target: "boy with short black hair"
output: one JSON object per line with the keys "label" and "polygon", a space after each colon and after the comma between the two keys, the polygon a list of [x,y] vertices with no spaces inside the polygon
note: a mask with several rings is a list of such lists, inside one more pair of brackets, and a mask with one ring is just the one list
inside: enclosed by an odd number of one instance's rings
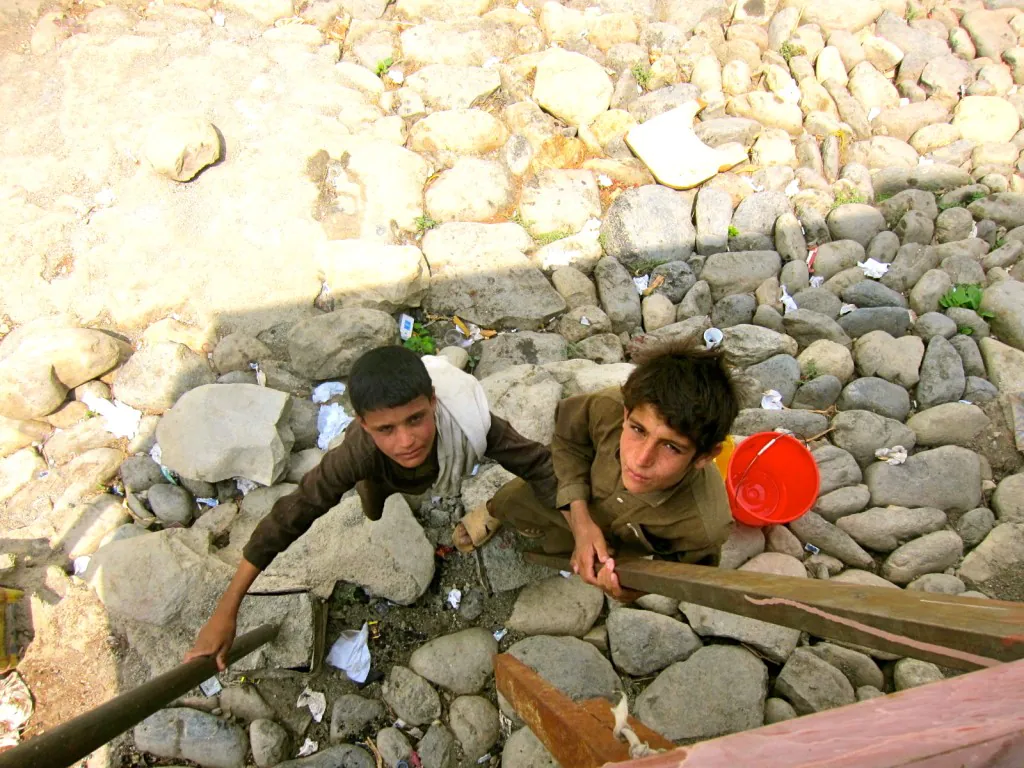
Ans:
{"label": "boy with short black hair", "polygon": [[548,553],[572,552],[572,567],[584,580],[619,598],[636,597],[620,588],[611,554],[650,555],[691,563],[717,565],[720,548],[728,536],[732,519],[724,483],[713,462],[739,410],[736,388],[720,354],[683,341],[651,344],[634,355],[637,366],[624,385],[565,399],[558,406],[551,453],[559,485],[554,507],[541,502],[522,481],[512,480],[488,504],[491,514],[514,525],[525,535],[541,539],[541,547]]}
{"label": "boy with short black hair", "polygon": [[[480,382],[438,357],[420,357],[403,347],[381,347],[366,353],[353,365],[347,387],[358,421],[347,429],[342,444],[326,453],[318,466],[306,474],[295,491],[279,499],[251,535],[235,575],[186,659],[215,654],[221,670],[234,639],[237,613],[242,600],[257,576],[274,558],[307,531],[315,520],[335,506],[346,492],[356,487],[365,515],[372,520],[380,519],[386,499],[395,493],[420,495],[432,487],[442,496],[459,496],[462,478],[486,457],[497,462],[527,483],[534,497],[553,505],[556,486],[549,449],[520,435],[508,422],[490,413]],[[483,543],[495,531],[491,528],[475,534],[469,546]]]}

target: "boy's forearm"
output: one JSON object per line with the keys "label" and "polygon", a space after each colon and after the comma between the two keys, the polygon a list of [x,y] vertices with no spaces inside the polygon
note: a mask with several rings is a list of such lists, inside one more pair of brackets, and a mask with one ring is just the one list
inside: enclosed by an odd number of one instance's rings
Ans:
{"label": "boy's forearm", "polygon": [[594,524],[590,516],[588,503],[583,500],[576,500],[571,502],[568,508],[562,510],[564,516],[573,534],[582,526],[589,524]]}
{"label": "boy's forearm", "polygon": [[217,604],[216,612],[221,614],[228,613],[236,617],[243,600],[249,589],[261,571],[254,565],[243,557],[231,581]]}

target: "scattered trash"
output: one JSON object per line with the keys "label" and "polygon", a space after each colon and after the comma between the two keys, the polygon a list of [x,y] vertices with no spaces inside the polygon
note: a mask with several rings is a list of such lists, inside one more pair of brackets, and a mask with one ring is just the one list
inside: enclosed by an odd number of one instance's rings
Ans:
{"label": "scattered trash", "polygon": [[454,547],[449,545],[439,545],[435,551],[436,556],[437,556],[443,560],[448,558],[452,554],[456,551]]}
{"label": "scattered trash", "polygon": [[571,577],[573,574],[569,571],[564,570],[560,570],[559,572],[562,577],[567,579]]}
{"label": "scattered trash", "polygon": [[235,480],[238,491],[244,496],[261,486],[259,484],[246,478],[236,477]]}
{"label": "scattered trash", "polygon": [[905,97],[899,100],[899,106],[902,107],[908,106],[910,103],[910,99]]}
{"label": "scattered trash", "polygon": [[16,746],[20,740],[20,731],[27,723],[33,712],[33,704],[31,694],[26,684],[18,672],[14,671],[9,674],[0,683],[0,748]]}
{"label": "scattered trash", "polygon": [[180,485],[179,479],[176,473],[169,468],[161,464],[160,467],[161,473],[168,482],[174,485]]}
{"label": "scattered trash", "polygon": [[761,401],[761,408],[767,410],[784,410],[783,399],[783,395],[774,389],[764,392]]}
{"label": "scattered trash", "polygon": [[298,757],[304,757],[312,755],[318,751],[318,743],[307,737],[298,752]]}
{"label": "scattered trash", "polygon": [[491,69],[495,68],[499,66],[501,62],[500,58],[496,56],[492,56],[485,60],[482,66],[485,69]]}
{"label": "scattered trash", "polygon": [[978,233],[977,221],[972,225],[972,229],[971,232],[969,236],[971,238],[976,238]]}
{"label": "scattered trash", "polygon": [[297,708],[308,707],[309,710],[315,722],[321,722],[326,711],[326,697],[324,693],[312,691],[306,686],[299,696],[296,705]]}
{"label": "scattered trash", "polygon": [[650,295],[666,281],[664,275],[657,275],[650,283],[642,295],[646,297]]}
{"label": "scattered trash", "polygon": [[404,81],[404,72],[400,68],[393,67],[386,72],[388,77],[393,83],[401,85]]}
{"label": "scattered trash", "polygon": [[262,387],[266,386],[267,379],[266,374],[262,369],[258,362],[251,362],[249,365],[250,369],[254,371],[256,378],[257,384]]}
{"label": "scattered trash", "polygon": [[215,498],[201,497],[197,497],[196,500],[198,504],[204,505],[211,508],[219,505],[219,501]]}
{"label": "scattered trash", "polygon": [[380,622],[377,620],[372,620],[367,623],[371,640],[379,640],[381,636]]}
{"label": "scattered trash", "polygon": [[612,186],[614,182],[611,177],[605,174],[599,173],[597,176],[597,182],[599,186],[604,187],[608,187]]}
{"label": "scattered trash", "polygon": [[365,682],[370,670],[371,662],[371,655],[368,647],[369,627],[365,622],[360,630],[346,630],[341,633],[338,639],[332,646],[326,658],[326,662],[330,665],[345,672],[349,679],[357,683]]}
{"label": "scattered trash", "polygon": [[804,549],[814,555],[820,554],[820,549],[816,546],[807,542],[804,546]]}
{"label": "scattered trash", "polygon": [[865,276],[871,278],[878,279],[884,276],[887,272],[890,266],[888,263],[880,262],[873,258],[869,258],[862,262],[858,262],[858,267],[860,267]]}
{"label": "scattered trash", "polygon": [[764,185],[758,184],[747,178],[747,180],[752,190],[756,193],[762,192],[766,189]]}
{"label": "scattered trash", "polygon": [[456,588],[454,588],[449,591],[447,598],[447,603],[454,609],[458,609],[462,600],[462,591]]}
{"label": "scattered trash", "polygon": [[149,453],[152,460],[158,465],[162,465],[162,450],[158,443],[155,443],[151,449]]}
{"label": "scattered trash", "polygon": [[810,287],[815,288],[819,288],[823,286],[825,282],[825,278],[822,276],[815,276],[810,278]]}
{"label": "scattered trash", "polygon": [[521,13],[528,15],[532,17],[533,13],[531,9],[522,2],[522,0],[520,0],[515,7],[515,10]]}
{"label": "scattered trash", "polygon": [[478,473],[480,468],[480,464],[479,463],[474,465],[470,473],[470,475],[475,477]]}
{"label": "scattered trash", "polygon": [[412,336],[414,328],[414,320],[409,314],[402,314],[400,317],[399,332],[400,330],[400,337],[403,341],[408,340]]}
{"label": "scattered trash", "polygon": [[103,417],[105,429],[116,437],[125,437],[131,439],[137,435],[141,420],[141,412],[118,400],[112,402],[104,398],[100,398],[90,394],[85,394],[81,399],[89,409]]}
{"label": "scattered trash", "polygon": [[890,465],[901,465],[907,460],[908,456],[907,450],[903,445],[898,445],[891,448],[881,448],[876,450],[874,455],[877,459],[885,461]]}
{"label": "scattered trash", "polygon": [[800,190],[799,182],[797,179],[793,179],[786,187],[784,191],[787,196],[791,197],[797,194]]}
{"label": "scattered trash", "polygon": [[842,316],[854,311],[859,308],[855,304],[843,303],[841,306],[839,314]]}
{"label": "scattered trash", "polygon": [[585,316],[582,316],[580,320],[580,324],[584,326],[588,326],[588,327],[592,324],[590,320]]}
{"label": "scattered trash", "polygon": [[807,255],[806,261],[809,271],[813,272],[813,268],[818,250],[817,246],[810,248]]}
{"label": "scattered trash", "polygon": [[490,752],[478,758],[476,762],[479,766],[480,765],[487,763],[491,760]]}
{"label": "scattered trash", "polygon": [[313,390],[311,399],[313,403],[320,404],[326,403],[334,397],[343,395],[346,390],[346,386],[343,382],[330,381],[324,382],[319,385]]}
{"label": "scattered trash", "polygon": [[798,310],[798,306],[790,294],[785,286],[781,286],[781,301],[784,307],[784,315],[787,315]]}
{"label": "scattered trash", "polygon": [[202,682],[199,687],[205,696],[210,697],[217,695],[223,690],[220,682],[217,677],[214,676]]}
{"label": "scattered trash", "polygon": [[321,405],[317,420],[318,436],[317,445],[320,450],[327,451],[332,441],[342,434],[349,425],[354,421],[354,417],[350,416],[340,404]]}
{"label": "scattered trash", "polygon": [[90,556],[84,555],[73,560],[73,574],[78,577],[83,577],[87,570],[91,559]]}
{"label": "scattered trash", "polygon": [[649,285],[650,279],[649,275],[638,276],[633,278],[633,282],[639,294],[643,294],[647,289]]}
{"label": "scattered trash", "polygon": [[212,20],[214,24],[220,27],[225,27],[226,18],[223,13],[219,11],[213,14]]}
{"label": "scattered trash", "polygon": [[493,634],[494,639],[499,642],[507,635],[508,631],[506,628],[501,628],[494,631]]}
{"label": "scattered trash", "polygon": [[703,337],[706,349],[714,349],[722,343],[724,339],[724,334],[719,328],[709,328],[704,332]]}
{"label": "scattered trash", "polygon": [[868,121],[871,122],[882,112],[881,108],[877,106],[873,106],[869,111],[867,117]]}
{"label": "scattered trash", "polygon": [[934,160],[930,158],[920,157],[918,161],[918,167],[926,167],[934,165]]}

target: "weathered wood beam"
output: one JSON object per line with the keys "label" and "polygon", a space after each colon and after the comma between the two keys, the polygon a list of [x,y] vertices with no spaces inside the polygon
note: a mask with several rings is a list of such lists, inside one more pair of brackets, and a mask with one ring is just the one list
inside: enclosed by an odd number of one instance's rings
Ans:
{"label": "weathered wood beam", "polygon": [[[615,569],[624,588],[664,595],[684,601],[808,632],[812,635],[933,662],[946,667],[971,670],[1024,658],[1024,603],[969,598],[765,574],[662,561],[617,559]],[[527,553],[526,560],[553,568],[568,569],[567,558]]]}
{"label": "weathered wood beam", "polygon": [[[581,707],[522,662],[507,653],[494,656],[494,664],[497,690],[509,701],[519,716],[555,757],[562,766],[574,768],[598,768],[610,762],[622,762],[630,759],[628,745],[612,736],[613,720],[611,713],[612,703],[601,699],[591,701]],[[637,721],[630,718],[629,723],[641,740],[658,749],[674,749],[673,744]]]}

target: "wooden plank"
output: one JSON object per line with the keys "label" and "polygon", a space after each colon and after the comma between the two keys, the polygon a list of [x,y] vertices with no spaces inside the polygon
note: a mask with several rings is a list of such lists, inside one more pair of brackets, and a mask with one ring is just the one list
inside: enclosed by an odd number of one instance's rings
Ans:
{"label": "wooden plank", "polygon": [[740,765],[761,768],[1021,768],[1024,764],[1024,661],[1018,661],[872,700],[712,740],[628,763],[629,768],[735,768]]}
{"label": "wooden plank", "polygon": [[[618,560],[615,567],[623,587],[669,596],[684,601],[808,632],[814,636],[846,642],[965,670],[979,669],[1024,658],[1024,603],[979,599],[869,586],[853,585],[662,561],[640,560]],[[566,558],[527,553],[526,560],[561,570],[569,567]]]}
{"label": "wooden plank", "polygon": [[[507,653],[494,656],[495,677],[497,690],[509,701],[519,716],[555,757],[562,766],[574,768],[598,768],[606,764],[630,760],[627,746],[612,735],[613,718],[610,711],[611,703],[603,700],[593,700],[584,705],[577,704],[522,662]],[[658,748],[672,749],[674,745],[630,717],[630,723],[641,739]]]}

